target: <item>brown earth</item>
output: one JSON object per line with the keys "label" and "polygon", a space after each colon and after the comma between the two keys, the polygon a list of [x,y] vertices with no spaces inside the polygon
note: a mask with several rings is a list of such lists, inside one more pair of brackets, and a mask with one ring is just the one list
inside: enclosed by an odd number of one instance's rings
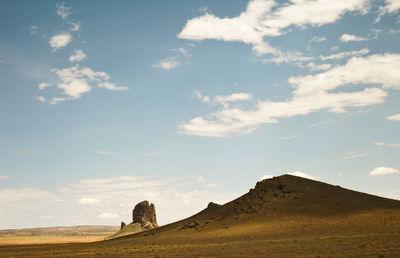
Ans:
{"label": "brown earth", "polygon": [[51,257],[58,256],[82,256],[163,257],[190,256],[207,257],[211,256],[226,257],[250,256],[255,257],[341,257],[345,256],[358,257],[400,257],[400,201],[383,198],[349,190],[336,186],[293,176],[285,175],[257,183],[256,187],[246,194],[224,205],[210,204],[206,209],[191,217],[168,225],[144,232],[111,240],[84,244],[7,246],[0,247],[0,254],[8,257],[31,256]]}
{"label": "brown earth", "polygon": [[73,226],[71,227],[55,227],[39,228],[17,229],[0,230],[0,245],[42,244],[51,243],[59,243],[82,242],[90,242],[102,240],[119,229],[118,227],[114,226]]}

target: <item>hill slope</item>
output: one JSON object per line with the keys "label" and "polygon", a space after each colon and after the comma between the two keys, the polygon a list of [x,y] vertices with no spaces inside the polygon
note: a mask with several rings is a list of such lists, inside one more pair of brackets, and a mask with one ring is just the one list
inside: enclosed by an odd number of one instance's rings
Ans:
{"label": "hill slope", "polygon": [[0,254],[12,256],[25,256],[35,253],[43,257],[100,255],[107,256],[170,256],[197,256],[206,257],[215,256],[226,257],[249,256],[253,257],[268,256],[278,257],[307,256],[380,256],[400,256],[400,201],[392,200],[345,189],[335,186],[294,176],[285,175],[258,182],[256,187],[237,199],[223,205],[210,203],[206,209],[186,219],[144,232],[97,243],[50,246],[41,245],[21,248],[9,247],[0,247]]}
{"label": "hill slope", "polygon": [[198,229],[203,228],[214,227],[218,224],[226,226],[242,223],[246,223],[250,220],[263,221],[267,221],[278,218],[298,216],[320,218],[343,216],[376,210],[394,209],[400,211],[400,201],[376,196],[351,190],[321,182],[290,175],[284,175],[257,182],[256,186],[247,193],[236,199],[223,205],[219,205],[211,202],[206,209],[186,219],[152,230],[152,233],[166,231],[174,229],[186,229],[193,228]]}

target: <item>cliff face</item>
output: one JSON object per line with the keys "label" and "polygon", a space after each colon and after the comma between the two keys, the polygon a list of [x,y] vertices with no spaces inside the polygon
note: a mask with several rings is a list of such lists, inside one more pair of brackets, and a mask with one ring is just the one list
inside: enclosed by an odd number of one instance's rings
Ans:
{"label": "cliff face", "polygon": [[146,229],[150,229],[156,227],[158,227],[156,217],[155,207],[154,204],[151,204],[146,200],[137,204],[134,209],[132,213],[132,223],[140,223],[142,227]]}

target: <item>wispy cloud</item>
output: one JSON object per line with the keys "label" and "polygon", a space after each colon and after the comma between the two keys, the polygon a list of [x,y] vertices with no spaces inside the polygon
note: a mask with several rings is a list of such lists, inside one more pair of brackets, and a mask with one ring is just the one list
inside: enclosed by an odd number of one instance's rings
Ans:
{"label": "wispy cloud", "polygon": [[45,103],[46,102],[46,98],[43,96],[37,96],[36,99],[40,102]]}
{"label": "wispy cloud", "polygon": [[114,152],[103,150],[99,151],[97,151],[98,154],[105,155],[117,155],[118,153],[119,152]]}
{"label": "wispy cloud", "polygon": [[[210,201],[224,203],[238,197],[239,193],[221,192],[211,184],[207,189],[203,182],[193,183],[198,177],[193,176],[170,178],[161,178],[157,177],[124,175],[124,176],[97,178],[88,178],[79,180],[49,191],[33,188],[0,188],[0,212],[2,216],[2,227],[27,227],[32,224],[26,221],[26,213],[31,219],[34,215],[38,218],[43,215],[55,217],[52,223],[65,225],[88,224],[96,225],[106,223],[119,224],[121,220],[131,222],[131,210],[139,201],[148,200],[155,204],[157,211],[157,219],[161,225],[167,223],[179,220],[194,214],[205,208]],[[188,184],[192,186],[187,188]]]}
{"label": "wispy cloud", "polygon": [[83,197],[79,199],[78,202],[79,205],[91,205],[100,204],[102,201],[100,199],[91,197]]}
{"label": "wispy cloud", "polygon": [[[294,89],[292,98],[285,101],[275,102],[269,100],[263,101],[257,101],[256,105],[249,110],[243,110],[236,107],[229,107],[206,116],[193,118],[188,122],[178,125],[179,133],[191,135],[218,137],[225,137],[236,134],[252,133],[259,125],[267,123],[277,123],[279,118],[306,115],[316,111],[325,110],[329,112],[338,113],[345,112],[345,107],[362,107],[384,102],[385,97],[389,94],[383,89],[399,89],[400,73],[397,72],[400,68],[400,55],[396,54],[385,54],[383,55],[373,55],[366,57],[353,57],[344,65],[335,67],[327,71],[312,75],[292,77],[288,80]],[[332,92],[333,90],[351,84],[365,85],[363,90],[348,92]],[[366,86],[372,83],[375,87]]]}
{"label": "wispy cloud", "polygon": [[75,48],[74,53],[74,55],[71,55],[69,59],[71,63],[72,62],[79,62],[85,59],[86,58],[86,54],[81,50],[76,50]]}
{"label": "wispy cloud", "polygon": [[59,15],[62,19],[66,19],[71,13],[71,7],[66,6],[65,3],[57,3],[56,6],[57,10],[56,11],[57,15]]}
{"label": "wispy cloud", "polygon": [[[316,177],[306,173],[298,171],[293,171],[295,172],[283,173],[286,174],[301,177],[313,180],[318,180],[321,178],[317,177]],[[276,176],[279,176],[283,174],[274,174],[276,175],[270,174],[268,174],[263,176],[260,179],[260,181],[267,179],[270,179]]]}
{"label": "wispy cloud", "polygon": [[380,6],[378,17],[376,18],[375,22],[379,22],[383,15],[384,16],[385,14],[389,14],[397,12],[400,8],[400,2],[397,0],[385,0],[385,4],[384,6]]}
{"label": "wispy cloud", "polygon": [[182,47],[178,48],[169,49],[172,51],[178,52],[184,56],[189,57],[191,56],[191,54],[186,48]]}
{"label": "wispy cloud", "polygon": [[232,93],[234,94],[224,96],[220,95],[215,96],[214,98],[214,102],[215,102],[222,105],[226,107],[231,103],[241,101],[248,101],[253,99],[252,95],[247,93]]}
{"label": "wispy cloud", "polygon": [[365,41],[369,39],[367,38],[365,38],[357,36],[350,34],[343,34],[342,36],[341,34],[340,41],[344,42],[359,41]]}
{"label": "wispy cloud", "polygon": [[118,217],[118,214],[114,213],[107,212],[103,212],[97,216],[100,218],[105,219],[113,219]]}
{"label": "wispy cloud", "polygon": [[313,180],[318,180],[321,178],[314,176],[313,176],[309,174],[303,172],[297,171],[288,173],[290,175],[301,177]]}
{"label": "wispy cloud", "polygon": [[43,82],[39,84],[38,87],[40,90],[43,90],[48,87],[52,85],[49,83]]}
{"label": "wispy cloud", "polygon": [[113,91],[120,91],[129,90],[129,88],[125,86],[117,86],[116,84],[108,82],[102,82],[97,85],[100,88],[102,88]]}
{"label": "wispy cloud", "polygon": [[379,146],[389,147],[394,148],[400,148],[400,144],[394,143],[389,143],[379,142],[375,142],[372,144]]}
{"label": "wispy cloud", "polygon": [[342,155],[343,156],[337,159],[340,160],[355,159],[358,158],[363,157],[368,155],[368,153],[354,152],[346,152]]}
{"label": "wispy cloud", "polygon": [[214,188],[218,187],[218,184],[214,183],[210,183],[210,184],[205,185],[205,188]]}
{"label": "wispy cloud", "polygon": [[388,120],[395,121],[400,121],[400,113],[398,114],[392,115],[387,117]]}
{"label": "wispy cloud", "polygon": [[174,59],[176,58],[167,58],[169,59],[164,59],[157,61],[154,65],[153,63],[152,67],[160,69],[169,70],[171,70],[179,66],[180,64],[180,62],[176,60]]}
{"label": "wispy cloud", "polygon": [[32,35],[36,34],[39,27],[35,25],[34,25],[30,27],[30,35]]}
{"label": "wispy cloud", "polygon": [[312,71],[324,71],[329,70],[332,66],[332,65],[328,63],[322,64],[317,64],[313,62],[311,62],[306,65],[307,69],[308,68]]}
{"label": "wispy cloud", "polygon": [[292,135],[290,136],[286,136],[280,137],[277,139],[284,140],[290,140],[295,139],[298,137],[296,135]]}
{"label": "wispy cloud", "polygon": [[145,153],[141,153],[140,156],[145,157],[152,157],[159,156],[159,152],[147,152]]}
{"label": "wispy cloud", "polygon": [[310,42],[321,42],[326,41],[326,38],[324,37],[319,36],[315,36],[308,41]]}
{"label": "wispy cloud", "polygon": [[201,95],[203,94],[199,91],[194,91],[193,93],[195,97],[197,97],[201,102],[205,103],[209,103],[210,101],[210,97],[208,96]]}
{"label": "wispy cloud", "polygon": [[359,50],[355,51],[350,51],[342,52],[326,56],[320,56],[320,59],[324,61],[324,60],[328,60],[341,59],[354,56],[362,56],[367,54],[370,52],[369,49],[364,48],[364,49]]}

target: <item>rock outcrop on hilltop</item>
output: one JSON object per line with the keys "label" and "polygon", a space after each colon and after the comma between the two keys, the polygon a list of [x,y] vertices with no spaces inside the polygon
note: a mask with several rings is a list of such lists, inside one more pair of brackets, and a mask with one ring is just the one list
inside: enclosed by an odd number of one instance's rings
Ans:
{"label": "rock outcrop on hilltop", "polygon": [[132,212],[132,222],[128,224],[122,221],[120,230],[115,234],[106,239],[110,239],[126,235],[129,235],[152,229],[158,227],[156,216],[155,205],[151,203],[151,204],[146,200],[136,204]]}
{"label": "rock outcrop on hilltop", "polygon": [[132,223],[140,223],[143,228],[147,229],[151,229],[157,227],[158,227],[156,219],[156,215],[155,208],[154,204],[150,203],[146,200],[137,204],[134,209],[132,213]]}

